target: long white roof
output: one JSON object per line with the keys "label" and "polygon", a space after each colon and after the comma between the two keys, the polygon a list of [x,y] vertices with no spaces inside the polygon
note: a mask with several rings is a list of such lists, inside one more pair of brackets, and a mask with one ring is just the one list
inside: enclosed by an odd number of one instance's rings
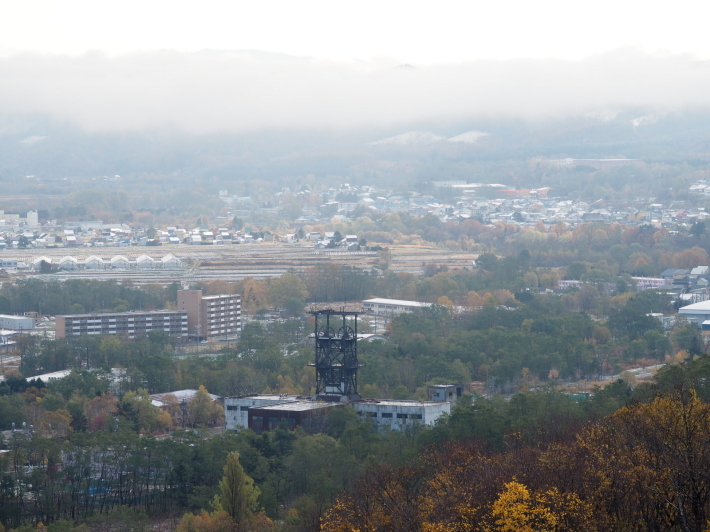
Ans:
{"label": "long white roof", "polygon": [[706,300],[708,301],[704,301],[685,306],[679,309],[679,313],[694,313],[700,311],[710,311],[710,300]]}
{"label": "long white roof", "polygon": [[414,301],[399,300],[382,298],[373,298],[362,301],[365,303],[380,304],[402,306],[422,307],[426,307],[431,306],[431,303],[427,303]]}

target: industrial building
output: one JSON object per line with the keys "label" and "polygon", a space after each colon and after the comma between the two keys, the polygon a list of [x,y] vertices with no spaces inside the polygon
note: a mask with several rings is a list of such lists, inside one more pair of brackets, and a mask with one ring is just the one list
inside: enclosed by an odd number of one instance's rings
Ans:
{"label": "industrial building", "polygon": [[363,419],[372,421],[378,428],[393,430],[407,430],[418,425],[433,425],[441,415],[450,413],[452,404],[462,394],[462,386],[448,384],[432,386],[429,395],[432,401],[362,400],[358,392],[357,372],[360,367],[357,356],[357,312],[328,310],[312,311],[315,319],[313,338],[315,342],[315,361],[310,365],[316,369],[316,393],[312,398],[306,399],[292,395],[254,395],[225,398],[226,430],[249,428],[258,433],[282,427],[290,429],[300,426],[308,432],[320,432],[326,428],[328,415],[334,408],[351,405]]}
{"label": "industrial building", "polygon": [[171,336],[186,337],[188,333],[188,322],[187,313],[183,311],[173,311],[161,310],[163,311],[78,314],[60,316],[56,316],[56,338],[60,338],[77,335],[122,335],[132,339],[157,330],[165,331]]}
{"label": "industrial building", "polygon": [[445,402],[449,402],[453,406],[462,395],[463,391],[463,386],[454,384],[439,384],[428,386],[427,393],[430,401]]}
{"label": "industrial building", "polygon": [[404,312],[411,312],[417,309],[431,306],[431,303],[426,303],[413,301],[399,300],[380,298],[371,298],[373,299],[364,300],[362,304],[365,310],[374,314],[379,315],[395,316]]}
{"label": "industrial building", "polygon": [[22,331],[33,330],[35,327],[35,320],[31,317],[12,315],[0,315],[0,329],[16,331]]}
{"label": "industrial building", "polygon": [[15,331],[12,331],[0,329],[0,364],[4,363],[4,358],[2,358],[6,356],[15,355],[17,351],[16,349],[17,345],[16,338],[19,333]]}
{"label": "industrial building", "polygon": [[187,313],[189,336],[198,340],[222,337],[236,336],[241,330],[241,296],[236,294],[229,294],[206,296],[202,296],[202,290],[177,290],[178,308]]}
{"label": "industrial building", "polygon": [[402,431],[418,425],[433,425],[441,415],[450,413],[452,404],[447,401],[436,402],[385,400],[362,400],[352,404],[362,419],[370,419],[379,427]]}
{"label": "industrial building", "polygon": [[695,323],[702,326],[706,321],[710,323],[710,300],[692,304],[682,307],[678,310],[679,318],[687,320],[689,322]]}
{"label": "industrial building", "polygon": [[303,428],[307,433],[313,433],[322,432],[326,427],[328,414],[333,408],[344,407],[343,403],[312,401],[304,400],[300,401],[286,402],[280,404],[250,407],[248,411],[248,424],[251,429],[258,434],[264,431],[273,430],[282,427],[292,430],[299,426]]}
{"label": "industrial building", "polygon": [[252,395],[236,397],[228,397],[224,399],[226,430],[235,430],[249,428],[249,423],[248,412],[251,407],[257,407],[273,405],[289,402],[301,401],[305,400],[299,396],[284,394],[261,394],[257,395]]}

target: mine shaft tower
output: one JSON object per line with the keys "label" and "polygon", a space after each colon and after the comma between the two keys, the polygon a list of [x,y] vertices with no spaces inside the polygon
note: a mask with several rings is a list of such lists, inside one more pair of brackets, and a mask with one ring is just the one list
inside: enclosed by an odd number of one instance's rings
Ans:
{"label": "mine shaft tower", "polygon": [[[359,400],[357,378],[357,370],[362,365],[358,363],[357,352],[357,320],[358,312],[340,311],[328,309],[311,312],[315,319],[314,335],[315,339],[315,363],[309,365],[315,367],[317,376],[316,387],[316,396],[329,395],[335,395],[344,396],[351,400]],[[352,320],[352,328],[348,323],[348,318]]]}

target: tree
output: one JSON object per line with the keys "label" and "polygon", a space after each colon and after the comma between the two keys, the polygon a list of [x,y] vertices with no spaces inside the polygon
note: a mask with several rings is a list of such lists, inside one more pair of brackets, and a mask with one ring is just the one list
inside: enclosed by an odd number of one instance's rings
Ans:
{"label": "tree", "polygon": [[233,452],[228,455],[224,470],[224,475],[219,484],[220,493],[218,497],[219,509],[224,510],[232,519],[235,523],[239,532],[243,531],[249,518],[257,509],[257,500],[261,492],[254,484],[253,479],[246,474],[239,460],[239,453]]}
{"label": "tree", "polygon": [[295,309],[295,303],[300,301],[304,303],[308,295],[308,290],[306,285],[300,277],[292,273],[287,272],[281,276],[270,281],[268,290],[270,303],[275,307],[284,308],[287,301],[291,301],[290,306]]}
{"label": "tree", "polygon": [[201,385],[189,405],[191,415],[194,424],[203,425],[211,425],[217,422],[223,415],[223,410],[219,405],[213,402],[205,387]]}
{"label": "tree", "polygon": [[703,342],[700,327],[695,324],[688,324],[673,333],[673,338],[679,350],[685,350],[691,355],[700,355],[704,350]]}
{"label": "tree", "polygon": [[190,513],[185,514],[176,528],[176,532],[237,532],[237,526],[229,515],[223,510],[216,511],[209,515],[204,509],[197,515]]}
{"label": "tree", "polygon": [[572,262],[567,268],[565,277],[569,279],[574,279],[579,280],[583,275],[587,273],[587,266],[582,262]]}
{"label": "tree", "polygon": [[497,256],[491,253],[484,253],[477,258],[476,262],[478,266],[482,269],[486,271],[494,271],[498,263],[498,259]]}
{"label": "tree", "polygon": [[242,298],[243,304],[246,310],[251,313],[256,313],[258,310],[267,306],[268,298],[268,287],[266,282],[249,277],[242,282]]}
{"label": "tree", "polygon": [[494,525],[488,529],[489,531],[514,532],[525,530],[544,532],[556,532],[559,519],[543,504],[534,500],[526,486],[515,481],[505,484],[505,488],[493,505],[491,514],[494,519]]}

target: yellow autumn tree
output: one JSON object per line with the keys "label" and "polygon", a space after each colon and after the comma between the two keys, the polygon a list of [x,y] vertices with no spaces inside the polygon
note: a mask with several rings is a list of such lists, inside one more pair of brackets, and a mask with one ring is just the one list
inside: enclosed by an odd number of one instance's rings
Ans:
{"label": "yellow autumn tree", "polygon": [[485,527],[488,532],[555,532],[559,522],[559,518],[551,512],[542,500],[534,498],[526,486],[516,481],[512,481],[504,485],[504,490],[493,504],[491,512],[492,525]]}

